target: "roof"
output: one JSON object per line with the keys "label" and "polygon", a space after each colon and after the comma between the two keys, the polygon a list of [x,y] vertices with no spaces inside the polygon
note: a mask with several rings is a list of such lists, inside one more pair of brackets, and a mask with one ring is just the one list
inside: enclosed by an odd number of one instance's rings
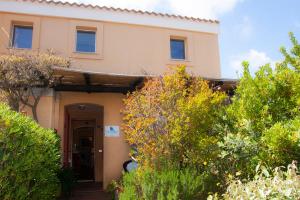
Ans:
{"label": "roof", "polygon": [[169,18],[173,18],[187,20],[195,21],[213,23],[217,23],[218,25],[219,21],[217,20],[207,19],[201,18],[197,18],[186,16],[172,14],[156,12],[152,12],[139,10],[131,9],[124,9],[120,8],[103,6],[89,4],[79,3],[81,4],[74,2],[74,3],[52,0],[17,0],[15,1],[32,2],[45,3],[49,4],[60,5],[75,7],[89,8],[103,10],[111,11],[115,11],[131,13],[139,14],[156,16],[160,16]]}
{"label": "roof", "polygon": [[72,3],[60,1],[48,0],[0,0],[0,12],[4,12],[22,14],[68,18],[73,19],[98,21],[120,23],[165,28],[208,33],[217,34],[219,33],[219,21],[215,20],[190,17],[164,13],[137,10],[129,9],[125,9],[103,6],[87,4]]}

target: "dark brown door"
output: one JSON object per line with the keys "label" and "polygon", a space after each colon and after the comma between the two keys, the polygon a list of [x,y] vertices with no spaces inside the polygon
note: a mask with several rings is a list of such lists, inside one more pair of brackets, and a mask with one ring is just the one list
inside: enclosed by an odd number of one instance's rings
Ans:
{"label": "dark brown door", "polygon": [[92,127],[82,127],[74,130],[73,141],[73,148],[72,163],[74,170],[74,171],[77,176],[78,180],[93,180],[95,179],[94,170],[94,128]]}

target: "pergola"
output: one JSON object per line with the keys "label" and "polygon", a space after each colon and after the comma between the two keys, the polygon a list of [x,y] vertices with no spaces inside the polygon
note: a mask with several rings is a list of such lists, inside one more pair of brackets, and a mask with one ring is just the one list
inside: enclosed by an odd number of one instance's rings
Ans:
{"label": "pergola", "polygon": [[[147,78],[156,77],[152,75],[129,75],[108,73],[94,72],[83,71],[78,69],[62,68],[55,68],[55,76],[57,80],[57,84],[53,88],[57,91],[85,92],[90,93],[121,93],[125,94],[133,91],[138,88],[141,88],[144,82]],[[238,80],[236,79],[218,79],[206,78],[204,77],[203,79],[208,81],[211,88],[216,91],[216,90],[225,91],[229,96],[233,96]]]}
{"label": "pergola", "polygon": [[126,93],[134,91],[137,87],[141,86],[147,76],[137,75],[129,75],[117,74],[94,72],[89,72],[73,69],[69,69],[55,68],[55,76],[57,80],[57,84],[53,87],[57,91],[63,91],[82,92],[95,93],[93,92],[102,93],[106,92],[109,93],[121,93],[126,94]]}

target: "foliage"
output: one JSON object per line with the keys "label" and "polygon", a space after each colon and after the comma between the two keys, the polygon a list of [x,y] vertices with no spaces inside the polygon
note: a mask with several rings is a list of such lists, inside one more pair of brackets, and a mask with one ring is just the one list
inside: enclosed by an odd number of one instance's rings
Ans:
{"label": "foliage", "polygon": [[233,104],[229,107],[228,112],[229,116],[233,117],[237,122],[235,125],[236,128],[240,128],[241,130],[251,134],[254,137],[260,137],[262,132],[266,129],[272,127],[275,123],[291,119],[299,115],[300,81],[299,76],[300,78],[299,72],[282,64],[278,64],[276,69],[274,70],[268,65],[261,67],[254,77],[251,76],[248,68],[248,64],[244,63],[245,70],[242,78],[236,91],[236,94],[233,100]]}
{"label": "foliage", "polygon": [[254,175],[254,168],[260,162],[269,167],[281,166],[285,166],[295,160],[300,161],[300,145],[299,147],[300,137],[299,131],[300,103],[300,73],[299,69],[300,51],[300,46],[291,33],[291,40],[294,46],[290,54],[284,49],[282,49],[285,59],[282,63],[277,63],[275,69],[271,68],[268,64],[260,68],[255,74],[255,76],[251,76],[248,63],[244,61],[244,74],[240,81],[233,99],[233,103],[226,109],[225,125],[221,126],[220,133],[223,134],[223,138],[218,144],[221,149],[221,153],[220,157],[223,158],[223,166],[229,166],[224,170],[232,173],[241,172],[245,177]]}
{"label": "foliage", "polygon": [[239,180],[232,181],[228,187],[227,191],[224,195],[224,199],[227,200],[235,199],[239,200],[246,199],[259,199],[263,200],[272,199],[300,199],[300,176],[296,173],[298,173],[295,163],[288,166],[287,171],[283,171],[280,168],[276,167],[273,173],[273,176],[268,176],[268,172],[262,172],[258,173],[254,180],[244,183]]}
{"label": "foliage", "polygon": [[272,166],[279,166],[283,163],[287,163],[293,160],[300,161],[300,146],[299,148],[300,140],[300,117],[290,120],[285,123],[277,123],[269,129],[264,132],[261,139],[263,144],[264,151],[261,152],[261,158],[265,158],[265,162]]}
{"label": "foliage", "polygon": [[71,196],[71,192],[76,183],[75,173],[74,172],[72,168],[68,167],[65,167],[61,168],[58,174],[58,177],[60,181],[61,185],[61,192],[62,196],[69,197]]}
{"label": "foliage", "polygon": [[54,199],[59,190],[59,182],[57,177],[57,173],[60,165],[59,138],[52,130],[48,130],[41,127],[31,119],[22,115],[12,111],[5,104],[0,104],[0,122],[1,122],[0,137],[0,199],[5,200],[37,200],[41,199],[45,200],[50,199]]}
{"label": "foliage", "polygon": [[111,199],[114,200],[118,200],[118,197],[120,190],[121,185],[120,185],[119,181],[114,180],[107,186],[106,191],[107,192],[111,195]]}
{"label": "foliage", "polygon": [[295,37],[293,33],[289,33],[291,42],[292,42],[292,48],[288,54],[287,50],[283,47],[281,49],[281,53],[284,55],[285,59],[283,64],[285,65],[289,65],[293,67],[298,73],[300,70],[300,62],[299,58],[300,54],[300,45],[296,38]]}
{"label": "foliage", "polygon": [[172,169],[167,169],[159,171],[154,170],[147,168],[149,169],[140,169],[137,171],[131,172],[124,175],[122,183],[123,187],[123,191],[120,195],[120,200],[129,200],[133,199],[148,200],[176,200],[180,199],[189,200],[202,199],[206,197],[206,192],[210,186],[209,182],[213,182],[214,180],[211,176],[205,173],[200,174],[194,169],[188,169],[188,168],[180,170]]}
{"label": "foliage", "polygon": [[28,106],[32,109],[33,116],[36,121],[38,121],[36,110],[37,106],[42,95],[43,95],[47,88],[51,87],[55,84],[56,80],[54,77],[54,67],[69,67],[70,63],[69,61],[61,57],[55,56],[53,52],[49,51],[48,53],[20,53],[12,52],[8,55],[0,55],[0,88],[4,93],[8,99],[9,104],[14,110],[19,111],[19,103]]}
{"label": "foliage", "polygon": [[139,154],[138,160],[146,165],[158,164],[167,160],[174,164],[181,165],[201,163],[206,163],[215,158],[217,154],[216,146],[218,136],[213,129],[222,111],[225,94],[218,92],[213,92],[209,87],[208,83],[202,79],[193,77],[187,74],[184,66],[178,66],[175,73],[167,74],[160,78],[155,78],[148,80],[143,88],[128,95],[124,102],[126,107],[123,111],[125,122],[123,128],[124,132],[129,143],[137,145]]}
{"label": "foliage", "polygon": [[220,172],[226,174],[220,174],[220,176],[226,176],[224,177],[231,176],[237,174],[240,176],[247,176],[250,170],[250,172],[256,167],[250,164],[257,158],[256,155],[258,154],[259,148],[257,142],[250,137],[239,134],[241,133],[234,134],[230,133],[222,139],[223,140],[218,142],[218,145],[222,150],[219,156],[222,160],[216,163],[217,167],[218,167]]}

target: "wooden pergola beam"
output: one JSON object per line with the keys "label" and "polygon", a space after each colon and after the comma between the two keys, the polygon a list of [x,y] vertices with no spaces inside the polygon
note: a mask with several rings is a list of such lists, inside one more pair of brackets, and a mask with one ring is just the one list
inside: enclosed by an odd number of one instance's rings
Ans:
{"label": "wooden pergola beam", "polygon": [[80,92],[84,92],[93,93],[91,92],[100,93],[121,93],[125,94],[134,90],[132,87],[111,86],[96,85],[58,85],[53,88],[57,91],[61,91]]}

